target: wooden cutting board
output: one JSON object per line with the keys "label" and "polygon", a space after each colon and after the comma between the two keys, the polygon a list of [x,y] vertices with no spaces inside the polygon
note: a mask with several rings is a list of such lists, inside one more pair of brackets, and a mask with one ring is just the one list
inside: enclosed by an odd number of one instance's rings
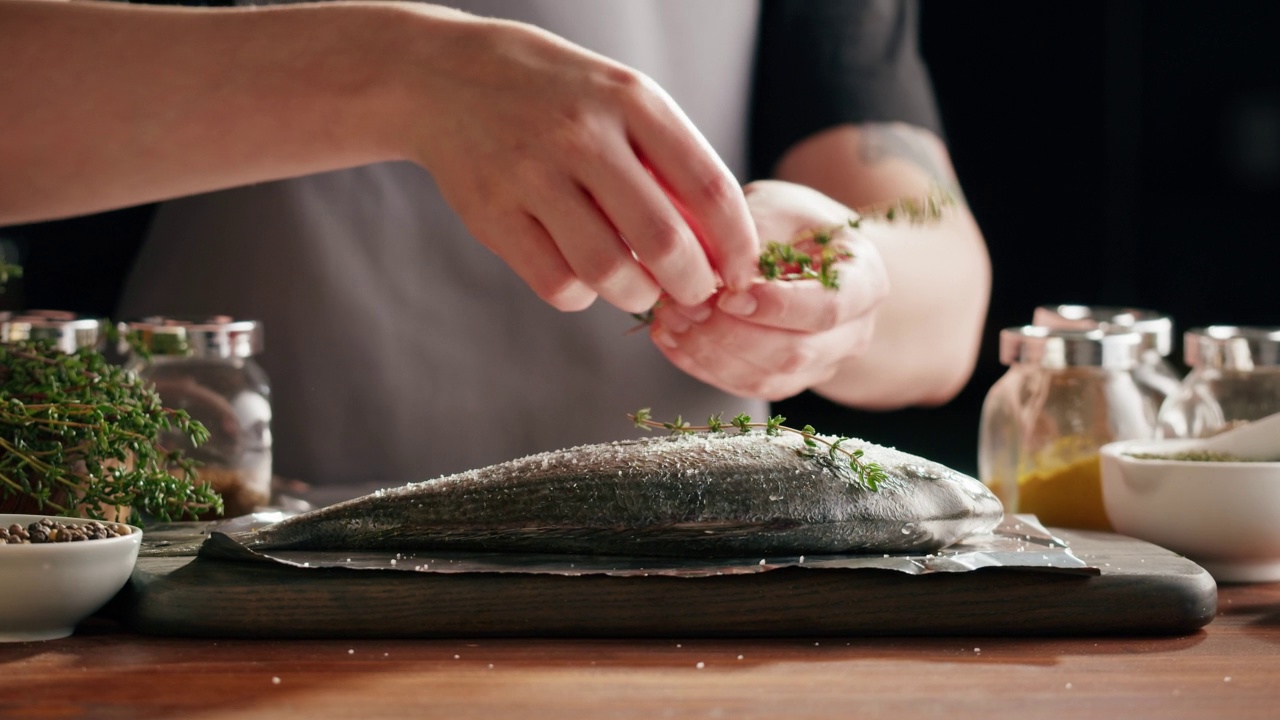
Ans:
{"label": "wooden cutting board", "polygon": [[1208,623],[1216,613],[1217,587],[1210,574],[1193,562],[1152,544],[1108,533],[1055,530],[1082,560],[1102,570],[1093,577],[1041,570],[983,569],[966,572],[911,575],[889,570],[783,568],[760,573],[693,578],[538,575],[529,574],[381,572],[192,558],[144,557],[112,610],[133,629],[149,635],[298,638],[543,636],[548,637],[611,637],[945,635],[1189,634]]}

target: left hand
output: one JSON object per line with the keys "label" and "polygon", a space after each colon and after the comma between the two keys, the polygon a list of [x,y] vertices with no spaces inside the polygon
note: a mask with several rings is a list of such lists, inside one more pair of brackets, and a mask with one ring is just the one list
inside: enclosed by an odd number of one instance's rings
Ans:
{"label": "left hand", "polygon": [[649,335],[670,362],[697,379],[735,395],[773,401],[787,398],[833,378],[843,360],[864,353],[874,333],[877,307],[889,292],[888,273],[875,244],[847,226],[849,220],[857,217],[857,212],[817,191],[801,185],[778,181],[759,181],[745,186],[747,202],[761,241],[788,241],[813,229],[842,227],[833,237],[854,256],[838,264],[839,290],[824,287],[816,280],[766,281],[761,278],[743,291],[724,290],[699,306],[681,306],[665,295],[656,307]]}

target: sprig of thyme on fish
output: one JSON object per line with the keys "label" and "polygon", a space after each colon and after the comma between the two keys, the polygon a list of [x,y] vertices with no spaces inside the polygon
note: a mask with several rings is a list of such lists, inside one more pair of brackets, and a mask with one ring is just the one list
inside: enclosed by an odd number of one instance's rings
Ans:
{"label": "sprig of thyme on fish", "polygon": [[839,454],[848,458],[848,466],[858,479],[872,491],[876,491],[888,478],[884,470],[878,464],[863,460],[864,453],[863,449],[849,449],[843,446],[850,438],[839,436],[833,439],[822,436],[809,424],[799,429],[783,425],[785,417],[778,415],[770,417],[764,422],[754,422],[751,416],[741,413],[726,422],[720,413],[710,416],[705,425],[693,425],[679,416],[669,422],[653,420],[650,408],[644,408],[627,415],[637,427],[645,430],[664,429],[675,435],[686,435],[701,432],[716,434],[727,432],[726,426],[737,429],[741,433],[747,433],[760,428],[766,435],[775,436],[784,431],[800,435],[804,444],[804,454],[811,456],[825,455],[832,462],[840,462]]}

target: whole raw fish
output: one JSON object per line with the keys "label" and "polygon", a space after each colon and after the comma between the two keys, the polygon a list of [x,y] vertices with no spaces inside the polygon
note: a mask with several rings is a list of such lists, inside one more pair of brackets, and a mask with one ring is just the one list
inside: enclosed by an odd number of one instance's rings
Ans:
{"label": "whole raw fish", "polygon": [[729,557],[802,554],[928,552],[993,529],[1004,515],[1000,501],[979,481],[923,458],[853,439],[843,445],[864,449],[863,461],[877,463],[888,476],[873,491],[847,465],[806,447],[800,436],[753,433],[658,437],[582,446],[545,453],[376,493],[296,516],[237,537],[247,547],[260,550],[445,550],[633,556]]}

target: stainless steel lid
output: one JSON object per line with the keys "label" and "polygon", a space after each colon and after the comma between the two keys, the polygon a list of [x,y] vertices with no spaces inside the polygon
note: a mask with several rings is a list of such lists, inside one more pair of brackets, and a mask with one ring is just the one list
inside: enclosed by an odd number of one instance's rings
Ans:
{"label": "stainless steel lid", "polygon": [[1061,304],[1057,305],[1043,305],[1036,308],[1033,318],[1034,325],[1066,329],[1116,328],[1133,330],[1145,335],[1146,346],[1157,351],[1163,358],[1171,355],[1174,335],[1172,318],[1152,310],[1122,307]]}
{"label": "stainless steel lid", "polygon": [[1195,368],[1211,368],[1247,371],[1262,367],[1280,366],[1280,327],[1234,326],[1220,325],[1190,329],[1184,335],[1184,359],[1188,366]]}
{"label": "stainless steel lid", "polygon": [[1000,361],[1006,365],[1027,364],[1053,369],[1072,367],[1099,367],[1118,370],[1127,370],[1139,365],[1144,347],[1143,334],[1133,330],[1095,328],[1084,330],[1058,329],[1040,326],[1022,326],[1002,330],[1000,334]]}
{"label": "stainless steel lid", "polygon": [[37,309],[18,312],[0,312],[0,343],[14,343],[29,340],[42,340],[49,341],[60,350],[69,354],[81,348],[99,348],[105,339],[107,326],[105,318],[82,316],[69,311]]}
{"label": "stainless steel lid", "polygon": [[263,351],[263,328],[258,320],[237,320],[228,316],[189,317],[152,316],[137,320],[122,322],[119,326],[122,343],[139,345],[155,355],[227,358],[247,358]]}

